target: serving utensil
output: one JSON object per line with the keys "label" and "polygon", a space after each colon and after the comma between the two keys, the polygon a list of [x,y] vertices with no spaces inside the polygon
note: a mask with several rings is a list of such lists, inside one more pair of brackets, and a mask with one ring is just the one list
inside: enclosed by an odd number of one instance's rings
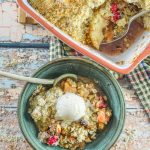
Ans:
{"label": "serving utensil", "polygon": [[126,29],[124,33],[111,41],[106,42],[108,41],[100,43],[104,45],[106,44],[110,44],[119,40],[126,36],[126,34],[127,34],[129,30],[131,25],[133,22],[134,21],[138,18],[148,13],[150,13],[150,10],[146,10],[142,11],[135,15],[131,17],[129,21]]}
{"label": "serving utensil", "polygon": [[28,82],[32,83],[41,84],[48,85],[52,85],[56,86],[60,81],[66,78],[71,78],[75,80],[77,80],[77,75],[73,74],[69,74],[69,73],[61,75],[58,77],[54,79],[42,79],[30,77],[27,77],[23,76],[10,73],[2,71],[0,71],[0,75],[3,76],[10,78],[16,79],[19,80]]}

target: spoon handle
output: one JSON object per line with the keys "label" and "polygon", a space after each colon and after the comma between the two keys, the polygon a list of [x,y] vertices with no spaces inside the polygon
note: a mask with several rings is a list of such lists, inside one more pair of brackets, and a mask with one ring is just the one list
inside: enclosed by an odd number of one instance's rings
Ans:
{"label": "spoon handle", "polygon": [[10,78],[16,79],[19,80],[28,82],[32,83],[41,84],[53,84],[54,82],[54,80],[52,79],[41,79],[29,77],[22,76],[10,73],[2,71],[0,71],[0,75],[3,76]]}
{"label": "spoon handle", "polygon": [[137,18],[142,16],[148,13],[150,13],[150,10],[146,10],[142,11],[139,13],[130,18],[129,25],[133,20],[137,19]]}

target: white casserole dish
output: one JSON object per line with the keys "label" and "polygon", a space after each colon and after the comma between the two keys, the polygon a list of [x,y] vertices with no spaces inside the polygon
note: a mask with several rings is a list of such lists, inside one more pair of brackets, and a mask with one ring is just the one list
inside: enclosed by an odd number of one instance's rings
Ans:
{"label": "white casserole dish", "polygon": [[17,0],[19,6],[41,25],[46,28],[61,40],[65,43],[71,47],[84,55],[85,55],[92,59],[98,63],[110,69],[119,73],[126,74],[130,72],[145,58],[150,55],[150,32],[146,31],[139,37],[137,39],[132,45],[130,48],[129,48],[124,52],[116,56],[111,56],[103,53],[99,51],[88,46],[82,44],[74,40],[69,36],[52,24],[41,15],[29,4],[27,0]]}

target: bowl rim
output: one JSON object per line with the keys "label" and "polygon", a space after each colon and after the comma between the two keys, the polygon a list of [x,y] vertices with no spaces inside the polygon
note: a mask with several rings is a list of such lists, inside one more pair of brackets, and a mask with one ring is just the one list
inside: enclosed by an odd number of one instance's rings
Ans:
{"label": "bowl rim", "polygon": [[[106,72],[102,72],[113,82],[113,84],[118,92],[117,93],[118,95],[121,108],[121,115],[119,121],[117,125],[118,127],[113,139],[111,139],[111,142],[103,149],[101,150],[109,150],[115,143],[118,139],[120,135],[121,134],[124,127],[125,121],[125,119],[126,109],[124,96],[121,88],[118,82],[114,77],[107,69],[91,60],[84,58],[73,56],[69,56],[67,57],[59,58],[49,62],[42,66],[37,70],[36,71],[32,76],[33,77],[34,77],[38,74],[40,70],[52,64],[54,64],[60,61],[71,60],[77,60],[82,61],[95,66],[96,67],[101,70],[103,70]],[[24,125],[23,117],[21,111],[21,107],[18,107],[21,105],[22,101],[22,97],[28,85],[33,84],[31,83],[26,83],[23,88],[19,97],[18,101],[17,114],[19,126],[23,135],[24,136],[26,140],[33,149],[38,150],[35,143],[33,144],[30,140],[30,136],[26,131],[26,129]]]}
{"label": "bowl rim", "polygon": [[98,63],[103,65],[107,67],[112,70],[122,74],[127,74],[131,72],[140,62],[148,56],[150,55],[150,42],[147,46],[143,52],[136,57],[128,67],[124,68],[123,68],[116,64],[108,60],[105,60],[103,56],[98,56],[94,54],[91,52],[87,51],[87,50],[76,43],[75,40],[72,41],[63,35],[63,34],[56,30],[56,26],[55,28],[51,25],[42,17],[36,12],[31,9],[28,5],[26,5],[25,1],[29,4],[27,0],[21,0],[17,0],[18,5],[33,18],[40,24],[51,32],[61,40],[72,48],[76,50],[80,53],[86,56],[87,56],[92,59]]}

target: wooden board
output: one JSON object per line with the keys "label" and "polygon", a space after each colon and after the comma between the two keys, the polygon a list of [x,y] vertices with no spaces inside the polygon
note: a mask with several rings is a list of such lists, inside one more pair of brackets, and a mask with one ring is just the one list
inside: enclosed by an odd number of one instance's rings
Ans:
{"label": "wooden board", "polygon": [[18,8],[18,21],[19,23],[28,24],[37,24],[37,22],[29,16],[20,8]]}

